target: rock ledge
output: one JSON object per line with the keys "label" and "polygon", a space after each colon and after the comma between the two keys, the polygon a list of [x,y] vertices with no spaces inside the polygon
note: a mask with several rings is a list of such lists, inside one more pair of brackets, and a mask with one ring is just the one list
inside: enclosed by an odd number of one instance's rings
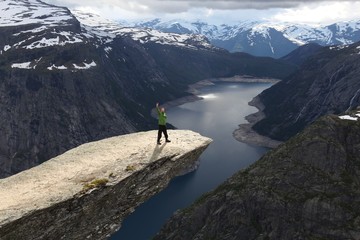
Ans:
{"label": "rock ledge", "polygon": [[160,146],[156,144],[156,131],[143,132],[114,137],[99,141],[85,144],[71,150],[38,166],[5,179],[0,180],[0,239],[103,239],[109,234],[119,228],[121,221],[141,203],[164,188],[172,178],[194,168],[198,158],[212,140],[192,131],[182,130],[170,130],[169,135],[172,142]]}

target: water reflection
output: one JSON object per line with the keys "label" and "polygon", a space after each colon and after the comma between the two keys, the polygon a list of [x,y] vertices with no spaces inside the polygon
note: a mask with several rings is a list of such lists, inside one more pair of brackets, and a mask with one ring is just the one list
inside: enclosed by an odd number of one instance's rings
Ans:
{"label": "water reflection", "polygon": [[210,93],[211,94],[202,95],[200,95],[198,96],[204,99],[216,99],[218,96],[214,94]]}

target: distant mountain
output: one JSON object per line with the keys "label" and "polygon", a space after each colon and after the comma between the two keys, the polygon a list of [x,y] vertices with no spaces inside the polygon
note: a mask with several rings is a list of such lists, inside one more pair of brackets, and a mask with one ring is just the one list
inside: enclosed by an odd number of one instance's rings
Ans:
{"label": "distant mountain", "polygon": [[200,21],[190,22],[183,20],[162,21],[161,19],[156,19],[135,24],[138,27],[156,29],[165,32],[195,34],[200,34],[206,36],[213,45],[229,50],[231,52],[245,52],[257,56],[268,56],[276,58],[283,57],[300,46],[309,43],[316,43],[323,46],[334,45],[345,45],[360,41],[360,21],[341,22],[326,26],[312,26],[289,23],[276,23],[270,22],[248,21],[230,25],[225,24],[219,25],[214,25]]}
{"label": "distant mountain", "polygon": [[274,139],[281,140],[286,140],[300,131],[321,116],[332,113],[337,114],[345,112],[353,109],[360,105],[360,83],[359,79],[360,71],[360,43],[356,43],[350,45],[331,47],[325,47],[320,50],[301,65],[300,69],[279,83],[261,93],[258,97],[265,107],[264,111],[266,118],[257,123],[252,127],[261,134],[269,136]]}
{"label": "distant mountain", "polygon": [[239,75],[244,74],[282,78],[294,71],[294,67],[281,60],[254,57],[247,54],[232,54],[212,46],[205,37],[191,34],[185,35],[159,32],[155,30],[124,27],[93,14],[76,11],[71,12],[66,8],[50,5],[38,0],[0,0],[0,132],[0,177],[5,177],[36,165],[83,143],[117,135],[156,127],[156,121],[149,116],[155,102],[163,102],[186,95],[187,85],[206,78]]}

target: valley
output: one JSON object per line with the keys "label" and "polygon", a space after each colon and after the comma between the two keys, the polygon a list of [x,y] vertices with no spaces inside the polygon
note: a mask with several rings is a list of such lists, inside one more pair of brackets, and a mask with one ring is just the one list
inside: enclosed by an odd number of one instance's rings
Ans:
{"label": "valley", "polygon": [[[203,194],[215,188],[220,184],[239,170],[245,168],[260,158],[268,149],[261,147],[253,146],[243,143],[237,141],[233,138],[232,133],[239,123],[247,122],[244,117],[257,110],[253,107],[249,106],[247,103],[251,98],[272,85],[271,83],[253,83],[219,83],[202,87],[198,89],[197,96],[204,99],[183,104],[177,107],[167,108],[168,121],[178,129],[190,129],[203,135],[211,137],[213,141],[200,157],[199,167],[195,171],[183,176],[178,177],[172,180],[166,189],[140,206],[124,221],[122,226],[118,232],[112,235],[111,240],[126,239],[140,240],[145,239],[151,239],[160,229],[175,211],[179,210],[188,206],[199,197]],[[142,231],[138,231],[139,225],[143,226]]]}
{"label": "valley", "polygon": [[[336,20],[332,23],[312,24],[263,20],[213,24],[204,20],[163,20],[160,16],[146,21],[129,22],[106,19],[91,8],[62,7],[57,0],[1,0],[0,5],[0,181],[4,197],[0,201],[1,221],[0,238],[9,239],[108,239],[215,239],[360,239],[359,208],[360,139],[359,130],[360,80],[360,23],[358,19]],[[154,149],[157,121],[152,110],[158,101],[167,109],[171,142]],[[194,146],[191,138],[198,139],[201,146]],[[128,146],[135,151],[123,155]],[[189,129],[212,138],[203,137]]]}
{"label": "valley", "polygon": [[241,53],[233,53],[214,47],[202,36],[164,33],[158,31],[123,27],[112,21],[104,20],[97,15],[76,11],[72,12],[65,8],[47,4],[37,0],[20,0],[15,3],[9,0],[0,2],[0,7],[4,13],[0,20],[0,78],[1,108],[0,129],[2,133],[0,137],[0,177],[6,177],[37,165],[83,143],[121,134],[156,128],[153,119],[148,116],[155,102],[165,102],[189,95],[186,91],[189,85],[204,79],[240,75],[251,75],[257,77],[283,78],[295,70],[296,66],[281,60],[257,57]]}

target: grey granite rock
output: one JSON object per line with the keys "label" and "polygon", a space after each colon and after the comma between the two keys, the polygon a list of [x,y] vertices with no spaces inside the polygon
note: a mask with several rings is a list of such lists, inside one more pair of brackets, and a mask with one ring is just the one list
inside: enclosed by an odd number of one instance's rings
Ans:
{"label": "grey granite rock", "polygon": [[82,145],[44,163],[38,166],[7,178],[0,180],[0,240],[43,239],[102,239],[119,228],[122,220],[140,204],[163,189],[174,176],[182,174],[192,168],[200,155],[212,140],[191,131],[181,130],[170,130],[169,135],[172,141],[160,146],[156,144],[157,131],[143,132],[115,137]]}

